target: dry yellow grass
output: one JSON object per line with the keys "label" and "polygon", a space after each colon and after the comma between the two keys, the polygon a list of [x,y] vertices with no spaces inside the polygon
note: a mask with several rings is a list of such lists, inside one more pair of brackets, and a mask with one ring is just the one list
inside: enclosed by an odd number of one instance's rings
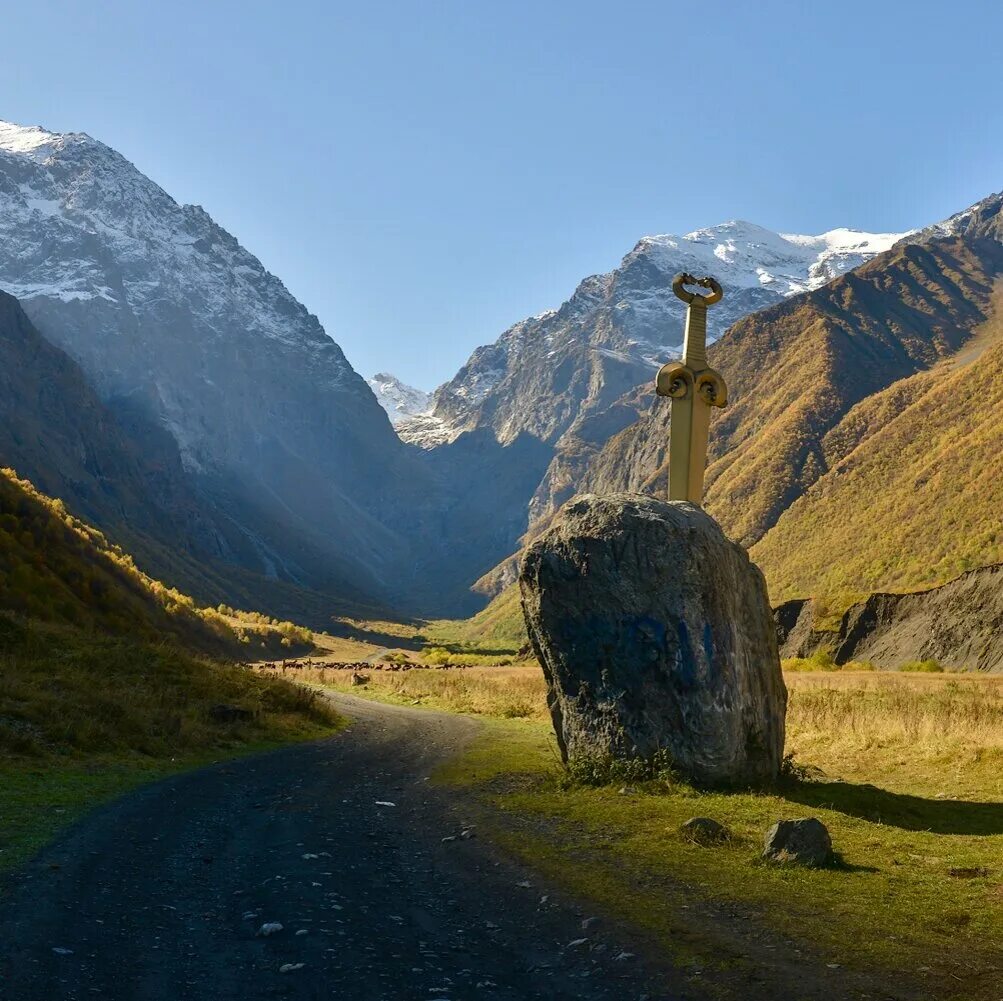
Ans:
{"label": "dry yellow grass", "polygon": [[[842,672],[785,673],[789,694],[787,749],[797,761],[818,775],[879,784],[886,788],[918,794],[1003,797],[1003,675]],[[366,671],[366,687],[352,686],[350,672],[324,669],[296,673],[300,680],[384,700],[490,717],[547,721],[546,689],[541,670],[536,665],[455,670]]]}
{"label": "dry yellow grass", "polygon": [[415,669],[404,671],[368,670],[364,672],[369,681],[364,688],[352,685],[350,671],[323,668],[297,671],[297,680],[404,704],[420,704],[449,711],[502,718],[547,719],[545,685],[540,668],[533,666],[495,667],[491,666],[456,669]]}

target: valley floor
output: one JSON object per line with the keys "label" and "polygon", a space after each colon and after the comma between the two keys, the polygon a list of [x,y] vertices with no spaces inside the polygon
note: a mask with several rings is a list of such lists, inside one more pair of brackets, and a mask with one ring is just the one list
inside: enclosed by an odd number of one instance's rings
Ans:
{"label": "valley floor", "polygon": [[[483,805],[490,835],[529,865],[644,933],[696,982],[712,984],[720,997],[742,997],[760,989],[780,997],[795,982],[801,999],[813,997],[813,976],[823,998],[923,998],[961,1001],[996,1000],[1003,967],[1003,676],[837,673],[789,674],[788,749],[801,776],[772,794],[703,793],[683,785],[569,787],[563,780],[545,707],[543,679],[535,666],[396,673],[370,672],[366,686],[352,689],[379,700],[458,711],[485,718],[480,740],[438,772],[438,779]],[[830,829],[841,862],[836,868],[818,871],[770,867],[759,862],[763,834],[777,819],[817,815]],[[700,848],[679,837],[678,827],[691,816],[710,816],[728,825],[734,837],[721,848]],[[327,672],[327,685],[348,686],[344,672]]]}
{"label": "valley floor", "polygon": [[354,719],[351,728],[332,739],[212,767],[142,789],[94,814],[10,878],[0,923],[0,996],[7,1001],[46,1001],[98,997],[123,1001],[165,1001],[179,997],[231,999],[340,997],[358,999],[449,998],[547,999],[696,998],[675,969],[623,937],[623,928],[606,924],[583,931],[582,922],[590,916],[528,869],[499,854],[475,824],[476,803],[430,784],[432,771],[470,745],[480,727],[470,719],[383,706],[339,696],[337,706]]}
{"label": "valley floor", "polygon": [[[956,1001],[996,1001],[1003,966],[1003,677],[820,673],[789,675],[788,745],[803,775],[772,794],[702,793],[682,785],[569,786],[562,776],[545,708],[543,678],[535,666],[366,672],[363,684],[323,662],[313,669],[288,669],[289,679],[322,687],[351,725],[330,739],[227,762],[145,787],[99,809],[6,878],[0,920],[0,1000],[25,1001],[98,997],[146,1001],[178,997],[263,998],[589,998]],[[4,776],[8,836],[12,807],[47,804],[46,820],[15,840],[22,856],[94,796],[154,774],[112,774],[98,766],[46,766],[51,772]],[[776,819],[818,815],[832,833],[841,864],[821,872],[764,866],[757,860],[762,834]],[[692,815],[713,816],[733,831],[727,845],[702,849],[679,837],[678,826]],[[332,643],[328,658],[360,660],[361,649]],[[275,935],[257,934],[268,921],[284,925]]]}

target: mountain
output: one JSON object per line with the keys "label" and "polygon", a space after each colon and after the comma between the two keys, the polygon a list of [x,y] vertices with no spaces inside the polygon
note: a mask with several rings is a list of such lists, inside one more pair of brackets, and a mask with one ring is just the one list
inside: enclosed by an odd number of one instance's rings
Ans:
{"label": "mountain", "polygon": [[169,435],[185,475],[203,503],[222,513],[243,540],[240,568],[283,582],[327,592],[402,602],[423,584],[412,575],[414,526],[435,501],[429,474],[397,437],[372,392],[317,321],[260,262],[197,206],[180,205],[114,150],[82,133],[60,133],[0,123],[0,287],[18,298],[39,332],[77,362],[104,405],[124,425],[132,425],[142,446],[157,436]]}
{"label": "mountain", "polygon": [[409,419],[426,413],[431,403],[431,394],[404,383],[396,377],[387,373],[378,373],[367,381],[378,402],[387,414],[392,424],[396,426]]}
{"label": "mountain", "polygon": [[[1000,436],[1003,383],[998,285],[1003,272],[1000,215],[1003,198],[996,194],[941,225],[924,230],[826,286],[741,320],[710,349],[710,361],[727,379],[732,402],[713,423],[705,504],[730,536],[744,542],[767,575],[774,601],[815,593],[838,610],[868,591],[891,588],[910,589],[944,582],[969,567],[1000,561]],[[581,479],[581,490],[636,490],[661,493],[665,488],[669,407],[648,394],[645,415],[607,443]]]}
{"label": "mountain", "polygon": [[748,222],[733,221],[681,236],[660,235],[642,238],[614,272],[585,279],[563,306],[513,325],[494,344],[478,348],[457,375],[434,393],[431,414],[400,429],[403,438],[428,448],[455,440],[462,432],[489,425],[500,442],[508,443],[524,431],[544,440],[557,438],[582,412],[600,409],[625,382],[630,387],[650,378],[651,371],[681,351],[684,314],[670,287],[677,272],[714,273],[726,291],[724,303],[708,313],[708,335],[713,339],[746,314],[822,285],[892,246],[903,234],[870,234],[841,228],[818,236],[782,235]]}
{"label": "mountain", "polygon": [[[726,287],[725,301],[709,313],[711,333],[715,335],[746,314],[815,288],[894,244],[899,235],[836,230],[821,236],[783,236],[747,222],[731,222],[683,236],[655,236],[642,239],[612,273],[586,278],[561,307],[513,325],[494,344],[478,348],[457,375],[435,392],[429,413],[403,421],[396,427],[402,439],[423,449],[443,476],[475,485],[467,503],[476,506],[490,535],[481,547],[481,574],[512,553],[526,529],[551,515],[576,489],[589,463],[610,439],[633,424],[649,405],[648,387],[658,366],[681,351],[684,309],[671,290],[671,280],[681,270],[715,274]],[[482,582],[484,590],[495,591],[511,577],[511,564],[505,574]]]}
{"label": "mountain", "polygon": [[819,442],[826,470],[783,514],[751,551],[756,560],[770,570],[772,594],[777,601],[813,593],[827,597],[839,608],[863,594],[886,589],[913,589],[942,583],[983,564],[1003,562],[1003,286],[998,285],[990,303],[989,319],[975,330],[963,348],[931,368],[896,382],[855,405]]}
{"label": "mountain", "polygon": [[254,572],[260,552],[230,514],[200,493],[183,467],[176,443],[168,431],[123,408],[114,413],[95,393],[78,363],[40,335],[13,297],[0,292],[0,467],[11,467],[46,495],[60,499],[72,513],[100,527],[138,560],[145,570],[209,604],[224,602],[242,607],[266,608],[285,617],[295,615],[321,626],[333,615],[373,615],[386,610],[347,579],[337,593],[322,594]]}

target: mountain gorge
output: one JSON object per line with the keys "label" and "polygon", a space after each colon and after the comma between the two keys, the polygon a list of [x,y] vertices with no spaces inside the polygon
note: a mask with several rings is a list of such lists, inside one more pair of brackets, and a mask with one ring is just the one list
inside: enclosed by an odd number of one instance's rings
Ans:
{"label": "mountain gorge", "polygon": [[144,448],[151,440],[166,440],[174,450],[189,491],[228,523],[215,539],[221,560],[264,577],[336,594],[352,593],[386,602],[401,600],[409,590],[399,568],[409,565],[412,543],[404,485],[430,496],[426,472],[401,443],[369,388],[317,322],[259,262],[197,206],[181,206],[116,152],[84,134],[59,134],[4,124],[0,134],[0,286],[18,298],[35,328],[75,361],[118,424],[131,427]]}
{"label": "mountain gorge", "polygon": [[776,600],[817,592],[842,605],[871,589],[932,585],[968,568],[1000,559],[997,494],[1000,303],[994,290],[1003,266],[1002,196],[993,196],[941,223],[903,235],[835,230],[820,236],[781,235],[745,222],[641,240],[614,271],[585,279],[561,307],[514,324],[430,397],[385,373],[363,380],[317,321],[260,262],[198,207],[180,205],[118,153],[86,135],[0,124],[0,284],[1,460],[133,552],[146,570],[203,601],[237,603],[321,625],[332,614],[469,615],[484,603],[470,588],[494,595],[510,580],[513,554],[576,492],[664,491],[669,408],[650,391],[656,367],[681,351],[683,306],[671,293],[671,277],[683,270],[719,276],[726,299],[710,311],[711,360],[730,384],[731,405],[715,417],[707,482],[707,508],[765,567]]}

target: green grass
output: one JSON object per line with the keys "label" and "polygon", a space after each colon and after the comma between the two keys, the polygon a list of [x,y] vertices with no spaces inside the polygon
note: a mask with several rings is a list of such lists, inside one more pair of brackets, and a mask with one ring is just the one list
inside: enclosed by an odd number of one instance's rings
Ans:
{"label": "green grass", "polygon": [[[705,793],[684,785],[641,783],[625,796],[616,788],[565,787],[546,726],[494,720],[472,751],[443,768],[437,779],[482,797],[507,818],[518,817],[529,823],[499,823],[494,833],[528,862],[614,912],[640,925],[663,944],[681,946],[676,958],[707,968],[730,946],[720,928],[695,926],[687,910],[704,901],[730,901],[748,909],[753,921],[788,936],[825,961],[861,973],[902,971],[903,979],[942,985],[938,998],[996,998],[1000,937],[1003,932],[1003,804],[930,799],[837,780],[804,783],[775,794]],[[841,867],[819,871],[766,865],[760,861],[763,834],[777,819],[811,815],[827,824],[842,859]],[[710,816],[727,825],[733,836],[727,843],[709,849],[694,845],[678,835],[679,826],[692,816]],[[956,878],[950,871],[989,871],[987,876]]]}
{"label": "green grass", "polygon": [[[883,977],[900,987],[917,983],[939,1001],[997,1001],[1003,916],[1003,678],[827,670],[789,675],[788,750],[812,778],[767,793],[707,792],[664,780],[596,787],[568,783],[546,715],[542,678],[527,667],[377,677],[359,695],[474,713],[484,720],[482,735],[469,750],[442,767],[435,778],[480,802],[484,832],[574,892],[634,924],[685,967],[715,972],[741,998],[743,977],[773,959],[762,947],[772,934],[782,953],[790,940],[824,971],[838,963],[838,977]],[[761,863],[763,833],[778,819],[816,816],[828,826],[842,863],[836,868],[810,871]],[[716,848],[692,845],[677,830],[692,816],[710,816],[730,828],[732,839]],[[532,708],[517,718],[507,718],[513,698],[528,700]]]}
{"label": "green grass", "polygon": [[[333,733],[343,722],[316,691],[280,678],[263,676],[237,664],[191,653],[174,646],[93,634],[68,627],[0,617],[0,870],[21,862],[93,806],[142,783],[212,761]],[[209,710],[220,703],[251,710],[254,718],[241,722],[215,723]]]}
{"label": "green grass", "polygon": [[454,651],[514,656],[528,641],[520,603],[518,587],[513,585],[505,589],[477,614],[466,620],[438,620],[422,623],[422,634],[432,646],[443,646]]}

